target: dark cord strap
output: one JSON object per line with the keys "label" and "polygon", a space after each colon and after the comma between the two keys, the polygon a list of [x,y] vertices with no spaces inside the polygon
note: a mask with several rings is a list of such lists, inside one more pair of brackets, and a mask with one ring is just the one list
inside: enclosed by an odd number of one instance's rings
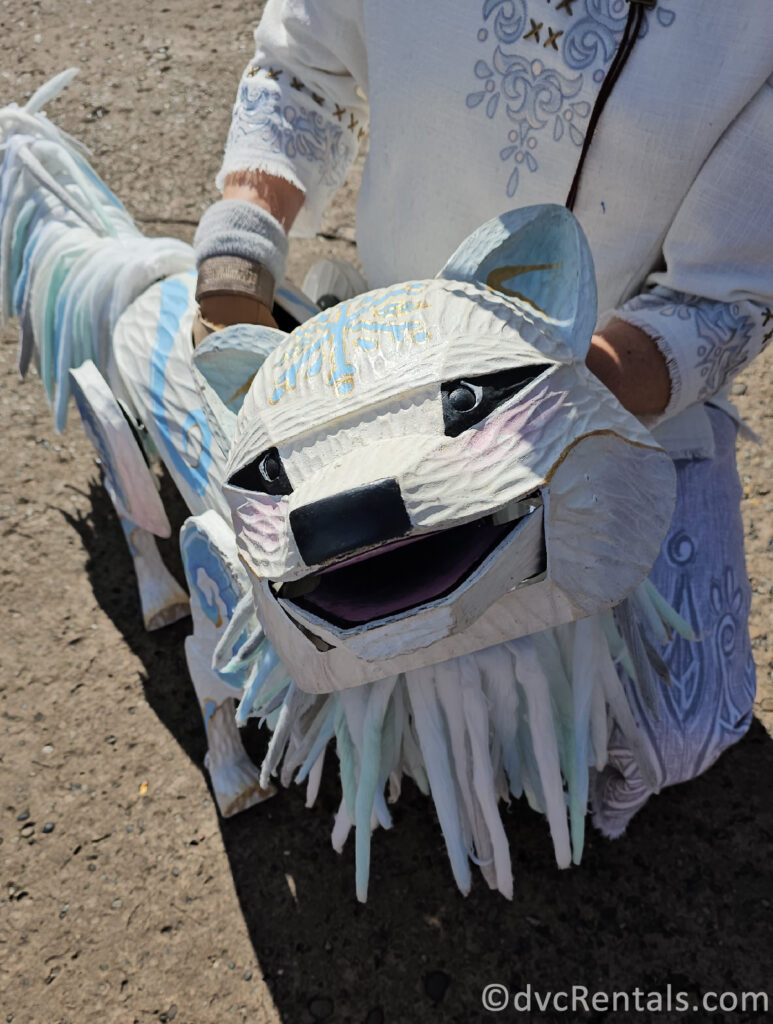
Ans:
{"label": "dark cord strap", "polygon": [[566,208],[574,210],[583,169],[597,125],[607,101],[633,49],[639,35],[644,15],[644,8],[654,9],[656,0],[629,0],[629,11],[623,35],[612,62],[602,84],[592,111],[580,156],[566,201]]}

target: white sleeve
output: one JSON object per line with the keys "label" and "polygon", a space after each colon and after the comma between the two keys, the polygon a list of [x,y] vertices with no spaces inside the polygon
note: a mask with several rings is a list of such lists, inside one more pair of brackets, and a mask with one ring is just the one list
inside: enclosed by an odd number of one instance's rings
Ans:
{"label": "white sleeve", "polygon": [[362,22],[362,0],[269,0],[255,34],[256,54],[241,78],[224,157],[216,184],[222,190],[227,174],[245,170],[260,170],[288,180],[306,194],[304,204],[293,231],[297,234],[313,234],[332,195],[342,183],[367,130],[367,65]]}
{"label": "white sleeve", "polygon": [[667,362],[671,379],[671,398],[662,419],[667,419],[691,405],[710,400],[773,339],[773,76],[726,130],[704,164],[684,200],[663,242],[664,271],[651,274],[647,281],[648,290],[626,302],[614,315],[640,328],[655,339]]}

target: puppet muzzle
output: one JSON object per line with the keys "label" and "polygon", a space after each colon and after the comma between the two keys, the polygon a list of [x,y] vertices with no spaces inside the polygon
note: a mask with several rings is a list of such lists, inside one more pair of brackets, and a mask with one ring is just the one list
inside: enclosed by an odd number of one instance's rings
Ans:
{"label": "puppet muzzle", "polygon": [[516,578],[508,580],[505,590],[512,590],[542,576],[547,568],[540,493],[534,493],[482,518],[446,529],[410,536],[411,525],[396,479],[387,479],[332,496],[294,510],[290,517],[293,533],[305,563],[324,566],[302,578],[272,587],[288,613],[313,631],[312,617],[344,631],[388,620],[393,621],[420,608],[450,600],[485,573],[487,565],[508,554],[506,549],[518,547]]}

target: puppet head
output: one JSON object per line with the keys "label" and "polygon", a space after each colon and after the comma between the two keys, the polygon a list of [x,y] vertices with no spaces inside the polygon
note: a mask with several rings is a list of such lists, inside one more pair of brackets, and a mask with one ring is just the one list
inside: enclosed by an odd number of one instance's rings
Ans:
{"label": "puppet head", "polygon": [[298,686],[314,693],[344,688],[440,661],[598,612],[619,602],[648,574],[668,525],[673,505],[674,473],[671,461],[643,427],[585,367],[584,360],[597,315],[592,257],[576,219],[562,207],[543,206],[513,212],[484,225],[461,245],[437,278],[375,290],[326,310],[295,329],[267,357],[251,386],[237,420],[225,488],[243,561],[250,574],[259,618]]}

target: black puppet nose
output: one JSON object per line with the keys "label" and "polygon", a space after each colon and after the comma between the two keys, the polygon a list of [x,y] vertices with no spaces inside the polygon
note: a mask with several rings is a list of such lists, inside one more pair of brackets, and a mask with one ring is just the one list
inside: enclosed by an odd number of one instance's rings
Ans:
{"label": "black puppet nose", "polygon": [[290,514],[290,525],[300,553],[307,566],[318,565],[401,538],[410,532],[411,524],[396,479],[386,479],[360,487],[351,489],[292,510]]}

